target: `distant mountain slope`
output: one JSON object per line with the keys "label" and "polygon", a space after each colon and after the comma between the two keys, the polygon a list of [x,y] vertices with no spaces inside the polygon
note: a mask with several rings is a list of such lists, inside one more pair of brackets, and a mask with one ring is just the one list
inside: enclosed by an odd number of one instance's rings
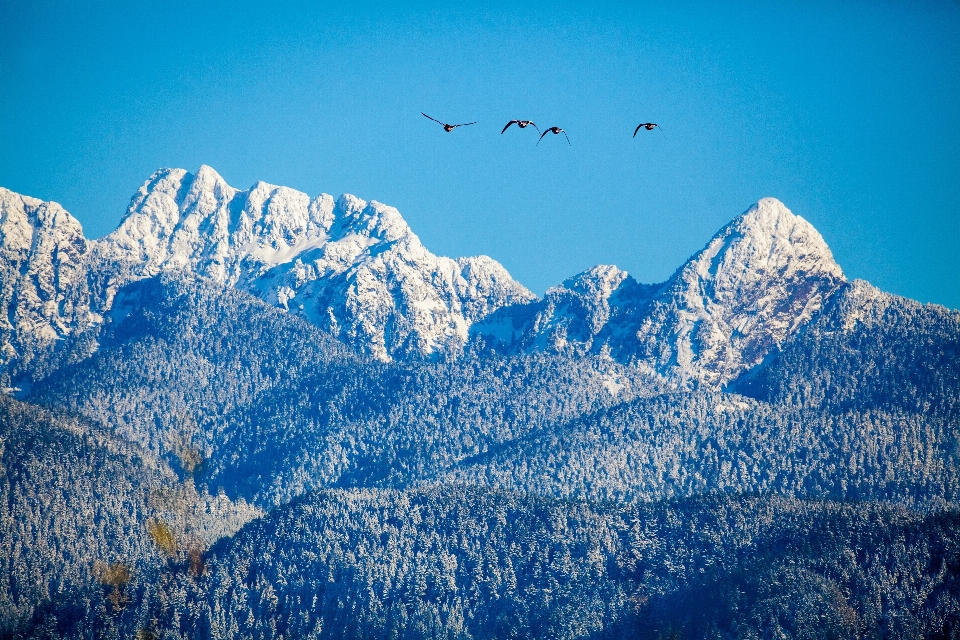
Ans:
{"label": "distant mountain slope", "polygon": [[75,419],[60,417],[0,395],[0,565],[0,630],[10,630],[31,617],[35,605],[59,599],[93,584],[94,561],[124,563],[136,574],[144,567],[144,558],[152,555],[151,543],[142,529],[152,490],[175,484],[176,479],[169,469],[131,446],[89,430]]}
{"label": "distant mountain slope", "polygon": [[579,416],[620,402],[625,398],[654,392],[644,379],[622,365],[594,357],[575,359],[556,355],[538,354],[523,357],[478,359],[466,358],[444,363],[421,363],[318,372],[295,383],[275,387],[226,417],[220,455],[214,455],[202,478],[212,486],[224,486],[229,493],[265,505],[283,503],[308,490],[333,486],[405,486],[473,456]]}
{"label": "distant mountain slope", "polygon": [[743,393],[774,402],[837,412],[883,410],[941,416],[950,420],[956,430],[960,431],[960,312],[935,305],[928,305],[882,292],[864,281],[855,281],[841,290],[815,319],[771,357],[770,362],[746,374],[731,387]]}
{"label": "distant mountain slope", "polygon": [[[960,449],[955,388],[956,313],[881,297],[889,310],[907,304],[910,322],[890,316],[888,329],[861,335],[821,330],[854,313],[866,320],[870,307],[854,294],[863,284],[847,285],[783,351],[804,367],[799,374],[781,370],[785,360],[775,358],[750,370],[744,390],[769,402],[714,392],[644,398],[665,391],[660,379],[602,356],[540,353],[506,357],[481,351],[450,362],[394,364],[361,361],[313,326],[235,290],[223,290],[211,283],[167,275],[128,286],[119,294],[96,356],[66,368],[34,387],[34,400],[78,412],[174,461],[171,445],[183,437],[197,438],[207,458],[199,477],[210,485],[269,507],[308,491],[333,486],[402,486],[424,482],[472,482],[548,495],[630,500],[685,496],[713,490],[768,491],[794,496],[870,499],[931,506],[960,500]],[[876,385],[883,401],[821,406],[759,391],[771,381],[842,396],[859,385]],[[815,336],[833,336],[812,360],[803,344]],[[829,364],[862,352],[880,361],[873,364],[856,359],[837,372]],[[865,382],[853,375],[859,367],[879,372]],[[893,339],[899,344],[897,354],[883,354]]]}
{"label": "distant mountain slope", "polygon": [[846,282],[819,233],[775,200],[764,199],[732,222],[665,283],[644,286],[614,266],[595,266],[535,299],[491,260],[438,258],[425,250],[394,209],[347,196],[335,201],[265,184],[238,192],[205,166],[195,176],[181,170],[161,170],[139,191],[118,231],[99,242],[84,241],[78,224],[58,206],[0,191],[0,295],[6,310],[0,382],[21,401],[0,395],[0,638],[458,638],[960,638],[960,313],[887,295],[862,282]]}
{"label": "distant mountain slope", "polygon": [[609,326],[623,322],[621,316],[630,315],[638,317],[663,285],[646,285],[638,283],[625,272],[612,265],[598,265],[547,290],[543,300],[502,308],[471,328],[471,334],[478,343],[505,353],[551,352],[577,355],[610,351],[612,338]]}
{"label": "distant mountain slope", "polygon": [[62,369],[33,387],[31,399],[81,414],[111,427],[112,431],[157,453],[171,452],[170,439],[193,438],[207,452],[217,441],[224,416],[239,406],[250,403],[266,389],[329,368],[334,361],[359,362],[358,357],[339,341],[307,322],[270,306],[242,291],[226,289],[209,280],[172,272],[132,283],[119,290],[99,336],[100,347],[92,357]]}
{"label": "distant mountain slope", "polygon": [[885,410],[847,411],[835,414],[770,404],[727,393],[698,393],[664,395],[634,400],[589,416],[582,416],[503,445],[449,467],[428,479],[430,483],[477,484],[540,495],[622,501],[649,500],[691,496],[718,491],[759,493],[804,498],[888,501],[927,509],[960,504],[960,430],[956,420],[890,407]]}
{"label": "distant mountain slope", "polygon": [[812,319],[766,358],[728,386],[729,393],[687,393],[635,399],[593,415],[583,415],[463,461],[431,478],[434,482],[465,482],[548,495],[622,500],[657,499],[720,490],[774,492],[781,495],[891,501],[921,506],[960,502],[960,312],[888,295],[861,281],[842,284]]}
{"label": "distant mountain slope", "polygon": [[98,253],[110,261],[130,264],[135,275],[148,277],[168,268],[180,268],[244,290],[306,318],[364,352],[381,359],[420,357],[463,346],[470,324],[503,305],[530,300],[535,296],[513,280],[500,264],[484,256],[456,260],[436,256],[426,250],[395,208],[345,195],[336,202],[326,193],[311,199],[301,192],[260,182],[246,192],[232,188],[211,168],[203,165],[195,176],[177,168],[158,171],[139,189],[118,229],[96,243]]}
{"label": "distant mountain slope", "polygon": [[136,603],[118,631],[129,635],[167,632],[186,637],[245,638],[608,638],[644,639],[734,637],[854,638],[953,637],[960,623],[960,522],[956,513],[929,516],[881,505],[804,502],[773,497],[715,496],[691,500],[620,507],[457,488],[407,492],[361,490],[324,492],[307,497],[252,523],[211,550],[208,575],[202,581],[178,574]]}
{"label": "distant mountain slope", "polygon": [[135,445],[102,432],[85,421],[58,414],[0,395],[0,638],[29,625],[31,618],[67,603],[68,616],[60,611],[60,623],[65,629],[87,617],[105,614],[114,609],[103,600],[113,587],[101,583],[105,566],[123,566],[130,578],[120,587],[125,598],[150,583],[167,560],[147,531],[146,524],[151,517],[168,522],[174,535],[189,534],[206,545],[235,531],[261,513],[243,503],[196,491],[190,482],[182,483],[168,465]]}
{"label": "distant mountain slope", "polygon": [[845,279],[822,237],[805,219],[795,215],[776,199],[766,197],[725,227],[663,285],[640,285],[616,267],[596,267],[549,291],[544,302],[504,308],[472,328],[473,335],[509,353],[539,349],[606,352],[619,361],[649,369],[680,383],[693,380],[712,385],[722,385],[763,360],[764,356],[804,325]]}
{"label": "distant mountain slope", "polygon": [[635,370],[597,356],[576,359],[543,353],[516,358],[470,355],[447,362],[385,363],[361,359],[328,334],[241,291],[221,288],[209,281],[168,273],[121,288],[103,326],[99,349],[92,357],[64,368],[33,387],[30,399],[86,416],[176,464],[172,451],[186,437],[202,450],[207,459],[197,477],[215,487],[272,505],[311,489],[340,484],[402,482],[547,426],[658,389]]}

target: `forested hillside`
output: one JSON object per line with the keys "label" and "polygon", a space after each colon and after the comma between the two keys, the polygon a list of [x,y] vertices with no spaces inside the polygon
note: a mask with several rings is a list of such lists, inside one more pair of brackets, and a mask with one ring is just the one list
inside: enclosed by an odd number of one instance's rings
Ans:
{"label": "forested hillside", "polygon": [[277,505],[309,488],[382,482],[402,483],[548,426],[657,388],[655,382],[635,370],[600,357],[580,358],[536,354],[515,358],[475,354],[448,361],[392,364],[360,359],[317,328],[237,291],[222,292],[208,283],[166,276],[133,284],[118,294],[113,321],[106,324],[99,351],[90,359],[65,368],[33,388],[33,399],[87,416],[176,463],[175,449],[185,445],[196,448],[206,460],[196,476],[213,487],[222,487],[230,494]]}
{"label": "forested hillside", "polygon": [[627,638],[726,637],[869,638],[954,637],[960,623],[960,515],[927,515],[877,504],[850,504],[730,495],[632,506],[556,500],[448,486],[422,491],[345,490],[315,493],[276,511],[212,548],[201,576],[171,566],[127,608],[87,613],[87,626],[111,625],[111,633],[156,637],[289,638]]}
{"label": "forested hillside", "polygon": [[170,471],[136,448],[87,428],[76,419],[58,417],[35,407],[0,396],[0,450],[3,456],[0,471],[0,539],[3,580],[0,584],[0,622],[7,628],[31,616],[34,604],[53,598],[63,598],[90,582],[94,561],[126,563],[136,571],[150,546],[140,530],[147,511],[151,491],[176,480]]}
{"label": "forested hillside", "polygon": [[249,295],[182,274],[169,274],[131,284],[117,292],[112,310],[100,333],[98,349],[92,357],[63,369],[33,387],[31,397],[107,424],[115,433],[158,452],[170,452],[170,442],[193,438],[197,447],[208,451],[222,417],[237,407],[249,404],[259,392],[339,361],[357,362],[357,358],[343,345],[306,322],[269,307]]}
{"label": "forested hillside", "polygon": [[478,483],[553,496],[578,496],[593,499],[652,500],[717,491],[758,492],[800,497],[821,497],[839,500],[881,500],[918,506],[957,504],[960,499],[960,430],[957,422],[915,413],[882,411],[829,413],[768,404],[732,394],[702,392],[665,395],[632,401],[516,441],[438,473],[433,481]]}
{"label": "forested hillside", "polygon": [[147,527],[149,522],[166,522],[171,535],[203,547],[235,531],[260,512],[242,503],[196,491],[192,482],[181,483],[169,467],[141,449],[104,433],[84,421],[56,414],[0,396],[0,563],[0,632],[28,626],[36,606],[57,607],[64,603],[70,609],[91,607],[102,614],[104,605],[99,588],[90,589],[95,582],[110,588],[103,594],[127,598],[126,589],[135,587],[161,560],[162,552],[151,540]]}
{"label": "forested hillside", "polygon": [[940,416],[951,419],[953,425],[960,424],[960,312],[933,305],[923,305],[914,301],[882,292],[863,281],[856,281],[842,289],[827,308],[766,365],[744,376],[733,387],[744,393],[774,402],[800,407],[812,407],[833,412],[882,410]]}
{"label": "forested hillside", "polygon": [[[884,332],[865,330],[839,341],[825,325],[847,322],[854,285],[778,356],[739,385],[766,401],[712,391],[665,394],[662,381],[602,357],[537,354],[511,356],[474,351],[450,361],[391,364],[360,360],[315,328],[234,291],[222,296],[215,287],[168,277],[143,281],[121,292],[99,352],[90,360],[65,368],[35,388],[34,397],[103,422],[116,433],[145,444],[175,464],[177,447],[196,446],[205,460],[196,478],[235,496],[273,507],[309,490],[332,486],[401,486],[437,481],[476,482],[561,496],[652,500],[711,491],[762,491],[791,496],[890,501],[916,505],[954,503],[960,495],[960,446],[954,396],[944,391],[960,385],[954,354],[958,339],[957,316],[890,297],[886,309],[908,309],[914,321],[888,321],[900,345],[895,355],[883,355]],[[795,402],[771,384],[789,385],[791,379],[818,390],[820,401]],[[882,402],[826,402],[822,397],[851,397],[870,384]],[[858,368],[883,372],[863,378],[852,374]],[[941,354],[939,367],[929,366],[931,353]],[[799,363],[804,369],[788,372],[788,363]],[[854,307],[863,318],[867,307]]]}

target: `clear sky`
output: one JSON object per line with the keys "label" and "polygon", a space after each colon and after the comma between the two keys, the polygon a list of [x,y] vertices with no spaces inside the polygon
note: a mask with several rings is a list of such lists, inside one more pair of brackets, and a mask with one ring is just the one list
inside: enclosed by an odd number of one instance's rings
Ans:
{"label": "clear sky", "polygon": [[[490,254],[537,293],[596,263],[614,263],[647,282],[664,280],[723,225],[761,197],[774,196],[819,228],[848,276],[864,278],[891,292],[960,309],[960,3],[956,0],[885,2],[757,2],[597,4],[575,9],[529,2],[482,6],[457,3],[318,8],[315,3],[107,2],[31,2],[0,0],[0,187],[61,203],[81,220],[89,238],[113,230],[135,190],[157,167],[213,165],[233,187],[246,188],[259,179],[316,194],[345,192],[396,206],[431,251],[448,256]],[[499,131],[513,117],[566,128],[573,145],[551,135],[537,147],[533,129]],[[421,110],[444,121],[480,123],[447,133],[420,115]],[[649,119],[664,128],[631,136],[635,124]]]}

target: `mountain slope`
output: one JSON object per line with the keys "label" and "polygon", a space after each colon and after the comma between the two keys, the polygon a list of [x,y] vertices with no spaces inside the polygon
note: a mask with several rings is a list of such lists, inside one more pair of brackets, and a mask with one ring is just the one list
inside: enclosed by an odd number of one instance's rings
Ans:
{"label": "mountain slope", "polygon": [[770,358],[768,363],[745,374],[730,387],[742,393],[773,402],[834,412],[884,410],[942,417],[960,428],[960,312],[935,305],[928,305],[882,292],[862,280],[844,286],[817,317]]}
{"label": "mountain slope", "polygon": [[158,454],[171,454],[171,444],[188,437],[205,451],[217,444],[224,417],[237,408],[251,402],[268,387],[298,381],[312,371],[323,372],[340,362],[355,364],[360,359],[344,345],[306,321],[269,306],[242,291],[226,289],[206,279],[172,272],[131,283],[119,290],[99,334],[99,348],[91,357],[63,368],[33,386],[31,400],[70,411],[109,426],[111,431]]}
{"label": "mountain slope", "polygon": [[633,369],[597,356],[578,358],[547,354],[511,358],[468,355],[452,361],[392,363],[364,360],[316,327],[236,289],[223,289],[209,281],[170,272],[121,288],[100,334],[100,348],[91,358],[66,366],[33,387],[30,400],[83,415],[176,464],[174,449],[187,438],[207,457],[197,480],[272,506],[308,490],[340,484],[402,483],[503,442],[641,394],[651,394],[657,387]]}
{"label": "mountain slope", "polygon": [[719,490],[756,491],[803,497],[889,501],[927,507],[960,501],[960,312],[887,294],[861,281],[841,284],[820,310],[762,362],[746,371],[723,391],[681,393],[629,400],[593,415],[583,415],[455,464],[430,479],[437,482],[465,482],[548,495],[620,500],[655,499]]}
{"label": "mountain slope", "polygon": [[744,492],[808,498],[891,502],[926,509],[960,504],[960,433],[954,420],[896,409],[830,413],[761,402],[733,394],[695,392],[636,399],[590,415],[580,416],[451,465],[428,478],[426,482],[445,484],[480,484],[500,489],[548,496],[620,501],[656,500],[715,492]]}
{"label": "mountain slope", "polygon": [[736,637],[853,638],[954,637],[960,623],[960,524],[957,513],[926,515],[881,505],[797,501],[774,497],[721,496],[623,507],[455,487],[422,491],[332,491],[313,494],[252,523],[211,550],[209,574],[201,580],[178,574],[138,601],[119,632],[212,638],[629,638],[644,639]]}
{"label": "mountain slope", "polygon": [[80,420],[59,416],[0,395],[0,578],[0,633],[7,632],[28,621],[37,605],[66,597],[93,584],[95,562],[122,563],[137,575],[157,556],[142,528],[150,510],[151,494],[161,488],[176,486],[176,478],[168,467],[133,446],[90,429]]}
{"label": "mountain slope", "polygon": [[764,198],[724,228],[696,255],[673,276],[663,291],[652,301],[648,312],[637,328],[636,341],[623,342],[613,352],[622,359],[652,362],[657,369],[671,371],[709,383],[718,384],[730,380],[744,370],[762,361],[763,357],[810,319],[845,278],[820,234],[804,219],[793,214],[775,198]]}

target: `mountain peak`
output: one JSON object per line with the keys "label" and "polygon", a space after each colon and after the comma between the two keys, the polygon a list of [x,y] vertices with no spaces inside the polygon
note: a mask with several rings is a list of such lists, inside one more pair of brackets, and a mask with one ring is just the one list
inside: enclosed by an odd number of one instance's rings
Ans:
{"label": "mountain peak", "polygon": [[754,365],[810,318],[845,279],[824,239],[809,222],[794,214],[776,198],[763,198],[717,233],[705,247],[680,268],[658,296],[636,334],[638,341],[636,350],[628,350],[630,359],[652,360],[656,368],[683,378],[692,378],[714,384],[721,384],[731,379],[744,369]]}
{"label": "mountain peak", "polygon": [[417,239],[397,209],[376,201],[367,202],[349,194],[343,194],[337,203],[337,222],[331,232],[331,237],[340,238],[355,234],[378,241],[393,242],[403,238]]}
{"label": "mountain peak", "polygon": [[[37,299],[35,319],[21,324],[54,337],[65,334],[69,323],[44,311],[56,296],[56,282],[68,282],[94,262],[106,287],[97,311],[110,307],[113,291],[124,283],[170,269],[194,273],[243,290],[306,319],[381,360],[426,356],[460,346],[473,334],[509,352],[550,350],[573,353],[603,353],[678,381],[694,379],[714,385],[724,384],[761,360],[811,318],[845,280],[826,243],[813,226],[774,198],[763,198],[725,226],[665,283],[645,286],[614,265],[597,265],[551,288],[541,301],[511,277],[500,264],[486,256],[452,259],[429,253],[395,207],[345,194],[337,199],[324,193],[313,198],[297,190],[260,181],[244,191],[233,188],[212,168],[204,164],[193,174],[181,169],[158,169],[136,192],[117,230],[100,240],[88,244],[78,223],[59,206],[0,190],[0,245],[11,273],[43,273],[44,290],[19,294],[21,300]],[[65,302],[64,313],[74,309],[90,320],[89,303]],[[17,338],[7,334],[5,350],[16,349]],[[84,258],[92,244],[95,260]]]}
{"label": "mountain peak", "polygon": [[548,290],[547,295],[564,291],[574,292],[581,295],[598,296],[606,299],[630,275],[614,265],[605,265],[601,264],[590,268],[583,272],[567,279],[560,284]]}
{"label": "mountain peak", "polygon": [[294,189],[257,181],[247,192],[233,188],[212,168],[204,164],[194,175],[180,169],[160,170],[148,179],[134,197],[119,228],[99,242],[100,253],[131,266],[134,278],[150,276],[165,268],[184,269],[248,291],[270,303],[302,316],[382,360],[398,355],[429,355],[445,346],[464,343],[470,323],[504,305],[529,300],[533,296],[490,259],[465,258],[459,261],[436,256],[425,249],[396,208],[346,194],[335,200],[325,193],[314,198]]}
{"label": "mountain peak", "polygon": [[200,187],[210,187],[220,185],[226,185],[226,182],[220,174],[215,169],[208,165],[202,164],[194,175],[194,184]]}
{"label": "mountain peak", "polygon": [[783,275],[795,272],[840,279],[845,277],[820,233],[806,219],[794,214],[779,200],[768,197],[760,200],[718,232],[703,250],[693,257],[680,271],[684,280],[702,279],[711,281],[720,286],[720,292],[733,294],[737,288],[734,283],[753,276],[760,277],[778,272]]}
{"label": "mountain peak", "polygon": [[643,285],[613,265],[598,265],[548,290],[544,300],[502,309],[471,329],[486,343],[510,352],[535,350],[608,353],[619,361],[644,367],[677,382],[694,379],[713,385],[723,384],[756,363],[808,320],[843,281],[843,275],[821,235],[806,221],[774,198],[763,198],[723,228],[666,282],[659,285]]}

